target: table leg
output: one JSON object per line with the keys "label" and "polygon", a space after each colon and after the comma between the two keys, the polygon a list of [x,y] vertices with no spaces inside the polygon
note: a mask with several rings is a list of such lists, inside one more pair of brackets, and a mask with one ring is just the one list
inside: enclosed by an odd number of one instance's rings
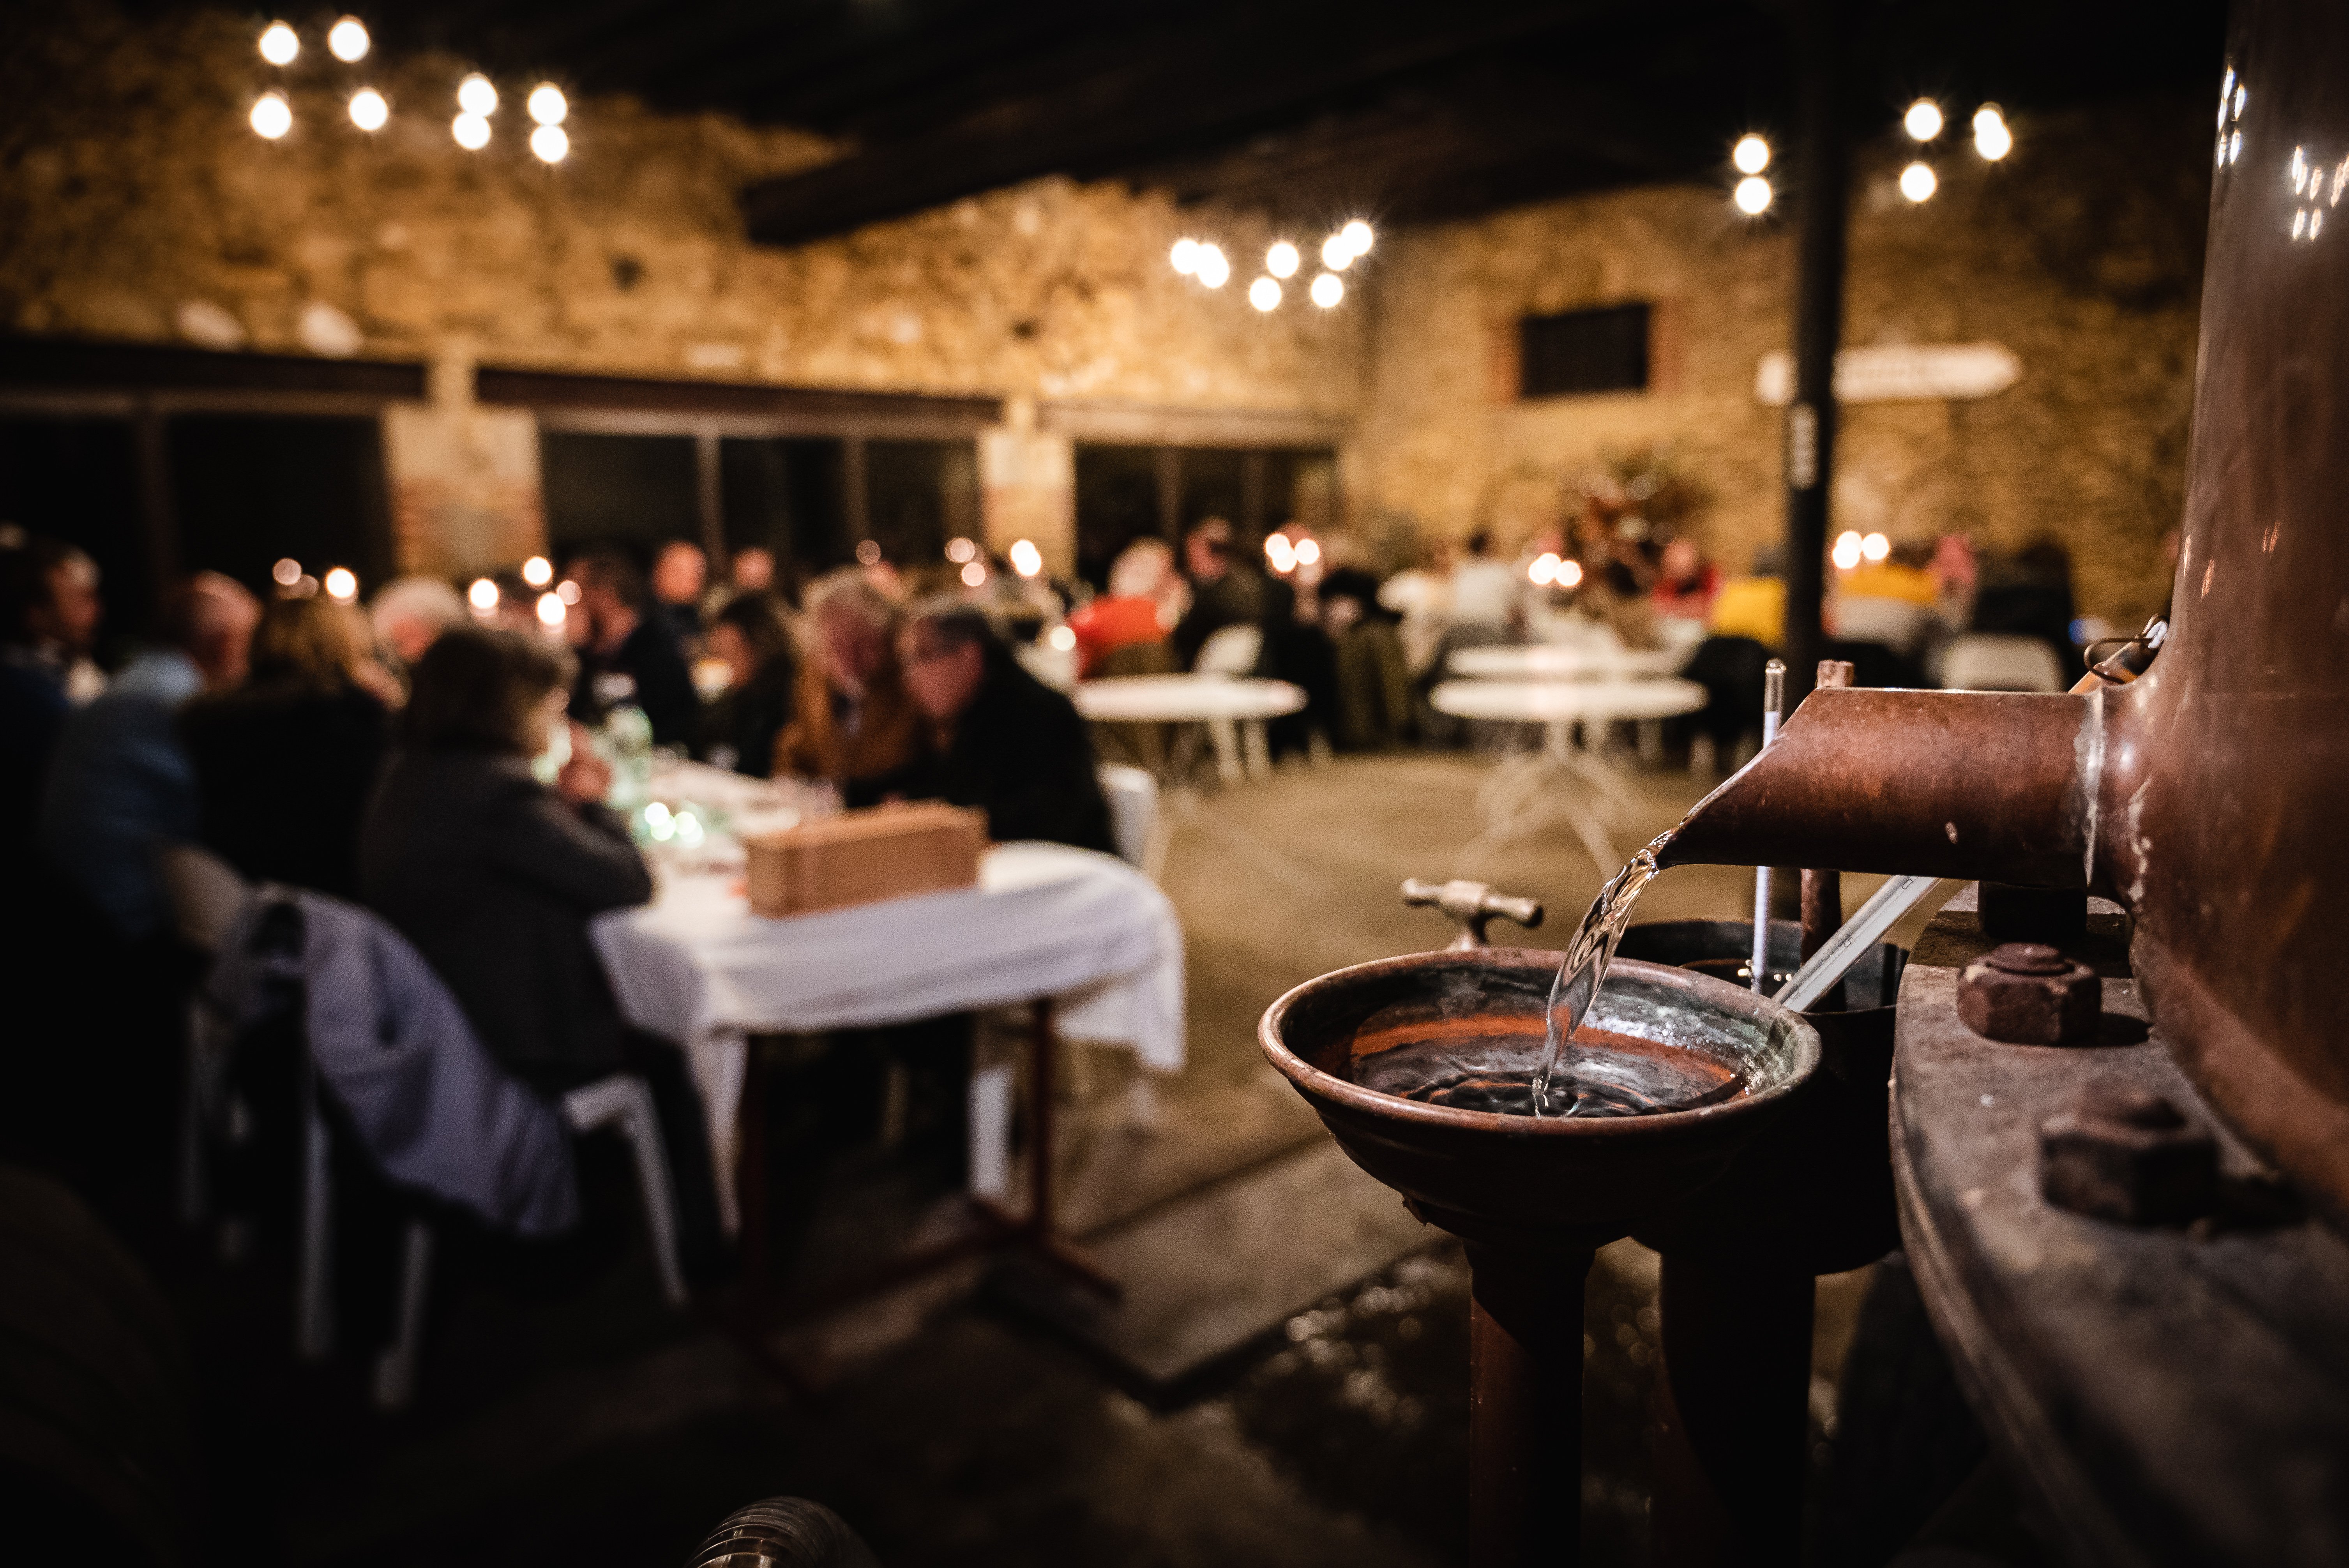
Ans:
{"label": "table leg", "polygon": [[1214,749],[1219,779],[1227,786],[1241,782],[1244,771],[1240,743],[1236,722],[1226,717],[1206,721]]}
{"label": "table leg", "polygon": [[1031,1139],[1029,1211],[1023,1227],[1027,1245],[1066,1272],[1113,1300],[1122,1296],[1122,1286],[1080,1249],[1061,1235],[1056,1226],[1054,1171],[1055,1085],[1058,1047],[1051,997],[1039,997],[1032,1006],[1033,1056],[1031,1067]]}
{"label": "table leg", "polygon": [[1267,722],[1261,718],[1244,721],[1241,733],[1244,771],[1252,779],[1268,777],[1272,771],[1272,763],[1269,752]]}
{"label": "table leg", "polygon": [[744,1295],[754,1305],[766,1301],[771,1286],[771,1265],[767,1114],[768,1072],[767,1055],[755,1037],[745,1040],[746,1057],[737,1113],[738,1153],[734,1174]]}

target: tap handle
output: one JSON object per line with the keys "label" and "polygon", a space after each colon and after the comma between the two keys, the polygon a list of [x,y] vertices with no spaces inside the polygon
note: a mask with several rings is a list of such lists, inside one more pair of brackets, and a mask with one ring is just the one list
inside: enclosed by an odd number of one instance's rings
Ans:
{"label": "tap handle", "polygon": [[1406,905],[1438,907],[1461,928],[1447,950],[1475,950],[1490,946],[1485,927],[1493,918],[1506,918],[1528,929],[1539,927],[1546,914],[1540,901],[1500,893],[1486,883],[1457,879],[1437,884],[1413,878],[1403,881],[1401,891]]}

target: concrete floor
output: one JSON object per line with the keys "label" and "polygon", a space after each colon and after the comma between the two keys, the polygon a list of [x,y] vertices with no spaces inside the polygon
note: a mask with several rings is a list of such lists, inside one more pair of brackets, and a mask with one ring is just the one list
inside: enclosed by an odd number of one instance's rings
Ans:
{"label": "concrete floor", "polygon": [[[364,1414],[356,1369],[294,1369],[284,1354],[282,1282],[268,1267],[174,1269],[171,1287],[191,1317],[219,1469],[217,1523],[223,1560],[306,1564],[675,1563],[730,1509],[765,1495],[796,1492],[829,1503],[864,1532],[885,1564],[1398,1565],[1459,1562],[1464,1548],[1465,1271],[1456,1248],[1431,1232],[1426,1250],[1274,1328],[1261,1349],[1183,1408],[1154,1409],[1126,1395],[1071,1346],[996,1304],[971,1270],[821,1331],[832,1374],[814,1400],[789,1393],[721,1333],[658,1310],[641,1259],[610,1268],[587,1295],[538,1302],[512,1283],[452,1284],[440,1311],[418,1409],[391,1422]],[[1468,755],[1402,755],[1289,768],[1245,788],[1171,803],[1175,830],[1164,877],[1189,941],[1190,1065],[1159,1088],[1157,1118],[1135,1124],[1123,1053],[1079,1052],[1061,1175],[1071,1228],[1093,1231],[1324,1136],[1256,1052],[1256,1017],[1281,990],[1327,969],[1448,939],[1441,916],[1400,906],[1402,878],[1475,875],[1548,903],[1537,944],[1561,944],[1605,873],[1561,826],[1534,823],[1542,791],[1508,809],[1479,805],[1497,765]],[[1654,1256],[1626,1242],[1603,1253],[1590,1289],[1586,1561],[1643,1561],[1647,1494],[1640,1429],[1655,1361]],[[1658,882],[1643,916],[1750,913],[1749,872],[1691,867]],[[1813,1405],[1822,1438],[1864,1274],[1821,1282]],[[1624,854],[1671,823],[1699,792],[1684,774],[1648,773],[1613,833]],[[949,1183],[883,1167],[882,1185],[914,1183],[910,1212]],[[823,1263],[820,1223],[805,1266]]]}

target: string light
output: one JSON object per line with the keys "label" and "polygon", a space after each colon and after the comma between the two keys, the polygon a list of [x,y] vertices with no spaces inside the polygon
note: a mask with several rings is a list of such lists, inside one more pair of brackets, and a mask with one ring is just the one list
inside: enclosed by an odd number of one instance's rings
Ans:
{"label": "string light", "polygon": [[578,603],[582,596],[581,585],[574,581],[567,579],[558,583],[554,591],[559,600],[567,606]]}
{"label": "string light", "polygon": [[2013,149],[2014,139],[1999,107],[1994,104],[1985,104],[1976,111],[1971,122],[1976,150],[1985,160],[1995,161],[2006,156]]}
{"label": "string light", "polygon": [[1932,168],[1918,160],[1905,167],[1899,177],[1899,190],[1911,203],[1921,203],[1930,199],[1938,189],[1938,181]]}
{"label": "string light", "polygon": [[1276,532],[1267,536],[1264,546],[1268,563],[1277,574],[1286,575],[1294,570],[1298,562],[1297,550],[1291,541],[1283,533]]}
{"label": "string light", "polygon": [[974,560],[961,568],[960,580],[967,587],[977,588],[984,585],[987,580],[987,568],[983,562]]}
{"label": "string light", "polygon": [[1583,569],[1579,562],[1571,559],[1563,561],[1557,569],[1556,579],[1557,585],[1561,588],[1571,589],[1578,586],[1583,578]]}
{"label": "string light", "polygon": [[485,118],[495,111],[499,104],[499,97],[496,88],[485,76],[477,72],[467,75],[460,82],[457,91],[457,100],[461,109],[472,115]]}
{"label": "string light", "polygon": [[1774,200],[1775,192],[1770,181],[1754,174],[1740,181],[1734,190],[1733,199],[1739,210],[1752,216],[1758,216],[1768,210]]}
{"label": "string light", "polygon": [[1174,272],[1182,275],[1193,275],[1199,268],[1201,246],[1195,239],[1186,237],[1176,240],[1170,253],[1170,264]]}
{"label": "string light", "polygon": [[337,566],[327,571],[323,579],[323,586],[327,595],[336,603],[348,604],[357,598],[359,584],[356,574],[347,568]]}
{"label": "string light", "polygon": [[1043,561],[1040,548],[1030,540],[1023,539],[1015,542],[1009,550],[1009,559],[1015,572],[1024,579],[1033,579],[1043,570]]}
{"label": "string light", "polygon": [[977,547],[976,542],[967,537],[957,536],[948,540],[944,548],[944,552],[947,560],[959,564],[969,562],[977,556]]}
{"label": "string light", "polygon": [[559,88],[551,82],[542,82],[532,90],[526,101],[526,108],[531,118],[540,125],[553,126],[564,123],[568,112],[567,99]]}
{"label": "string light", "polygon": [[1057,651],[1065,653],[1074,649],[1078,642],[1077,634],[1072,628],[1065,624],[1053,626],[1047,635],[1048,645]]}
{"label": "string light", "polygon": [[1276,278],[1287,278],[1295,274],[1300,265],[1300,256],[1296,245],[1286,241],[1276,242],[1268,249],[1266,260],[1267,271]]}
{"label": "string light", "polygon": [[1359,258],[1371,251],[1374,237],[1372,228],[1365,222],[1357,218],[1346,223],[1340,232],[1355,257]]}
{"label": "string light", "polygon": [[348,113],[353,123],[360,129],[371,132],[381,129],[388,121],[388,103],[378,91],[371,88],[362,88],[349,99]]}
{"label": "string light", "polygon": [[1872,562],[1879,562],[1888,559],[1890,552],[1890,542],[1887,535],[1879,531],[1872,531],[1863,538],[1861,543],[1861,553],[1864,559]]}
{"label": "string light", "polygon": [[298,561],[293,558],[282,558],[274,564],[271,574],[274,582],[282,587],[291,587],[299,581],[303,574],[302,568]]}
{"label": "string light", "polygon": [[1863,549],[1862,536],[1855,531],[1847,531],[1838,535],[1830,552],[1831,562],[1839,570],[1847,572],[1853,570],[1860,563]]}
{"label": "string light", "polygon": [[1342,271],[1355,259],[1353,251],[1341,233],[1333,233],[1325,240],[1319,252],[1323,265],[1331,272]]}
{"label": "string light", "polygon": [[540,125],[533,129],[528,141],[533,154],[545,163],[552,164],[560,162],[568,155],[569,144],[567,132],[559,125]]}
{"label": "string light", "polygon": [[545,589],[552,581],[554,573],[551,562],[543,556],[534,556],[525,561],[521,569],[521,574],[525,583],[534,588]]}
{"label": "string light", "polygon": [[287,134],[293,125],[293,115],[287,101],[281,93],[273,91],[263,94],[254,103],[250,112],[249,121],[253,129],[264,139],[274,140]]}
{"label": "string light", "polygon": [[298,36],[291,26],[282,22],[273,22],[260,35],[258,47],[262,57],[270,64],[280,67],[287,66],[298,56],[300,46]]}
{"label": "string light", "polygon": [[560,628],[565,624],[567,618],[567,606],[560,594],[552,592],[540,594],[535,604],[536,617],[542,625],[551,630]]}
{"label": "string light", "polygon": [[1320,559],[1321,552],[1317,541],[1309,537],[1298,539],[1294,547],[1296,558],[1300,565],[1311,565]]}
{"label": "string light", "polygon": [[1773,150],[1766,139],[1758,134],[1749,133],[1739,139],[1733,148],[1732,160],[1734,167],[1745,175],[1759,175],[1769,166]]}
{"label": "string light", "polygon": [[328,33],[327,45],[330,51],[337,59],[347,63],[356,63],[367,56],[371,44],[370,35],[363,23],[354,16],[345,15],[334,24]]}
{"label": "string light", "polygon": [[1277,308],[1281,302],[1282,291],[1278,282],[1268,276],[1260,276],[1250,284],[1247,297],[1250,304],[1260,312],[1269,312]]}
{"label": "string light", "polygon": [[486,146],[492,135],[489,121],[481,115],[461,111],[451,122],[452,136],[459,144],[469,150],[478,150]]}
{"label": "string light", "polygon": [[1929,98],[1920,98],[1910,106],[1904,116],[1903,124],[1909,135],[1919,142],[1929,142],[1939,137],[1944,126],[1944,118],[1939,104]]}
{"label": "string light", "polygon": [[1314,304],[1324,309],[1333,308],[1341,301],[1344,295],[1344,284],[1334,273],[1324,272],[1313,280],[1309,289],[1309,297]]}
{"label": "string light", "polygon": [[500,592],[495,583],[486,576],[473,581],[468,591],[468,601],[474,614],[480,617],[486,618],[496,612],[500,600]]}
{"label": "string light", "polygon": [[1196,255],[1195,276],[1202,284],[1210,289],[1219,289],[1229,278],[1231,270],[1227,259],[1218,246],[1211,243],[1200,244]]}
{"label": "string light", "polygon": [[1536,586],[1549,586],[1555,583],[1559,570],[1563,563],[1557,552],[1544,552],[1534,560],[1527,568],[1528,580]]}

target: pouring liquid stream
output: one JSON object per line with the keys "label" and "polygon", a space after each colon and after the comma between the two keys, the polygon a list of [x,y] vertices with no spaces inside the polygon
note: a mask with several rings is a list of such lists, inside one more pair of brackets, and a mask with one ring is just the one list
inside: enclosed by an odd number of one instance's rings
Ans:
{"label": "pouring liquid stream", "polygon": [[1572,1038],[1588,1016],[1644,888],[1660,873],[1660,857],[1677,833],[1677,827],[1655,838],[1603,886],[1568,943],[1547,1002],[1544,1048],[1531,1084],[1531,1110],[1535,1116],[1576,1114],[1585,1097],[1578,1088],[1558,1082],[1558,1069]]}

